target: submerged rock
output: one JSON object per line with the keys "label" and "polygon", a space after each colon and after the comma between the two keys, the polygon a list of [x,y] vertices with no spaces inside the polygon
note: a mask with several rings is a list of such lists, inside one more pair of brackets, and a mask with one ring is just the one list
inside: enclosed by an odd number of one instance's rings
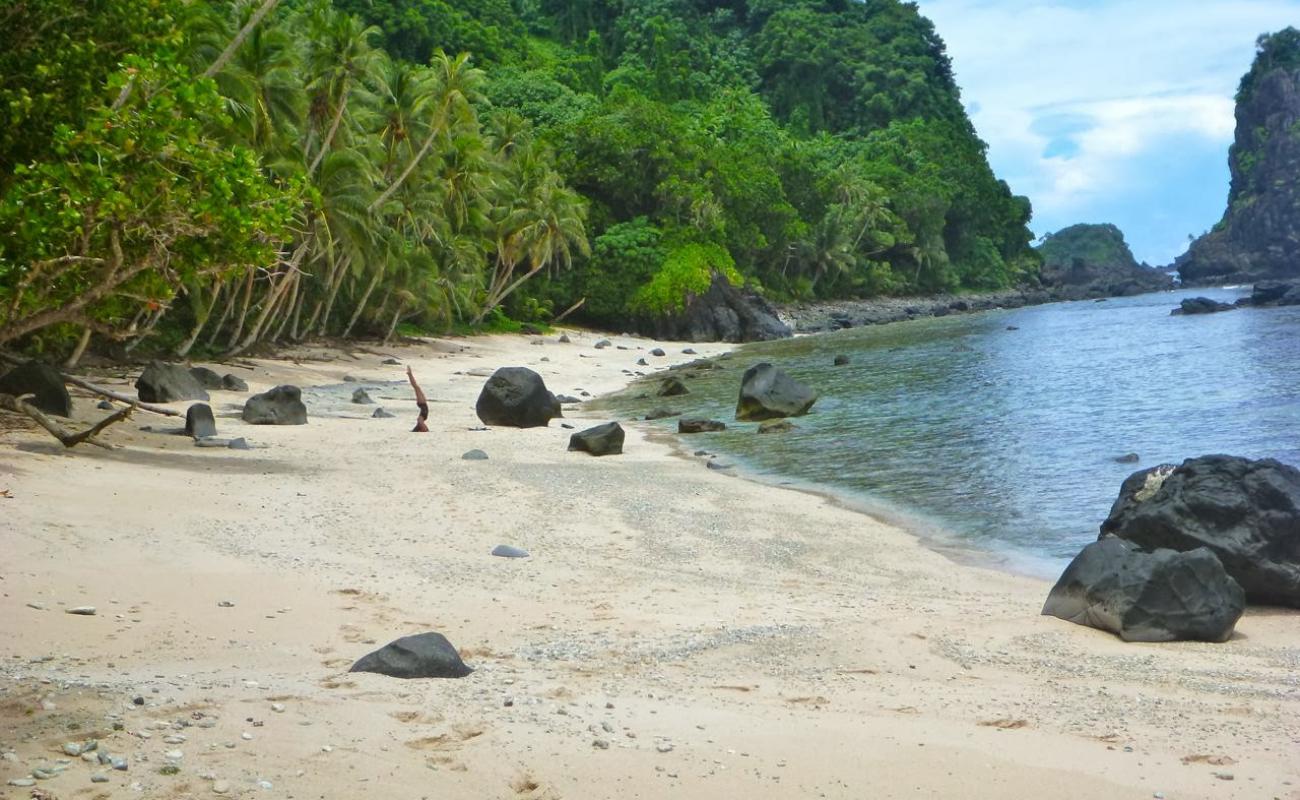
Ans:
{"label": "submerged rock", "polygon": [[28,362],[12,369],[0,377],[0,393],[8,394],[16,397],[29,394],[34,395],[27,401],[34,407],[49,414],[66,417],[72,416],[72,400],[67,390],[62,374],[56,369],[40,362]]}
{"label": "submerged rock", "polygon": [[667,408],[656,408],[647,413],[643,418],[647,421],[651,421],[660,419],[669,418],[676,416],[680,413]]}
{"label": "submerged rock", "polygon": [[250,397],[245,404],[242,414],[242,419],[249,424],[260,425],[300,425],[308,422],[306,405],[301,401],[301,390],[295,385],[281,385],[261,394]]}
{"label": "submerged rock", "polygon": [[1187,640],[1226,642],[1245,607],[1244,590],[1226,573],[1221,562],[1206,547],[1184,552],[1162,549],[1146,553],[1133,543],[1111,537],[1086,546],[1069,565],[1051,591],[1041,613],[1114,633],[1125,641],[1156,642]]}
{"label": "submerged rock", "polygon": [[351,667],[350,672],[368,672],[404,679],[427,678],[460,678],[470,674],[473,670],[464,663],[454,646],[440,633],[430,632],[397,639],[382,648],[364,656]]}
{"label": "submerged rock", "polygon": [[495,371],[485,384],[476,403],[476,414],[484,424],[524,428],[547,426],[552,418],[562,416],[558,399],[548,391],[542,378],[539,374],[525,367],[505,367]]}
{"label": "submerged rock", "polygon": [[625,433],[617,421],[604,424],[571,434],[568,450],[587,452],[594,456],[601,456],[613,454],[621,454],[625,437]]}
{"label": "submerged rock", "polygon": [[681,379],[674,377],[669,377],[662,382],[660,387],[656,394],[662,397],[688,395],[689,390]]}
{"label": "submerged rock", "polygon": [[791,378],[783,371],[767,363],[760,363],[747,370],[743,375],[736,412],[736,420],[757,421],[782,417],[805,415],[817,399],[817,394],[808,387]]}
{"label": "submerged rock", "polygon": [[786,432],[797,429],[795,425],[786,419],[782,418],[763,421],[757,429],[757,433],[762,434],[766,434]]}
{"label": "submerged rock", "polygon": [[726,424],[722,421],[697,418],[679,419],[678,426],[678,430],[679,434],[691,434],[722,431],[726,429]]}
{"label": "submerged rock", "polygon": [[1135,473],[1124,482],[1109,515],[1101,527],[1101,535],[1129,540],[1145,550],[1164,548],[1185,552],[1204,546],[1216,555],[1230,575],[1242,586],[1250,603],[1300,607],[1300,470],[1271,459],[1253,460],[1232,456],[1215,455],[1185,460],[1180,466],[1164,465]]}

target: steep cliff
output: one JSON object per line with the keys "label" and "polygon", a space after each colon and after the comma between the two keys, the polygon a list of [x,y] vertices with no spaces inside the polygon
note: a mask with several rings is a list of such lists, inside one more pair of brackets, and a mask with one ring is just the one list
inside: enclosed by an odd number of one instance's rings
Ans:
{"label": "steep cliff", "polygon": [[1255,63],[1242,81],[1237,95],[1235,140],[1230,151],[1231,186],[1226,213],[1214,229],[1193,242],[1187,253],[1174,262],[1184,283],[1246,282],[1262,279],[1300,277],[1300,31],[1291,28],[1259,38]]}
{"label": "steep cliff", "polygon": [[1043,261],[1040,275],[1043,286],[1069,298],[1124,296],[1172,288],[1173,282],[1169,275],[1137,262],[1119,229],[1112,224],[1078,224],[1047,236],[1038,249]]}

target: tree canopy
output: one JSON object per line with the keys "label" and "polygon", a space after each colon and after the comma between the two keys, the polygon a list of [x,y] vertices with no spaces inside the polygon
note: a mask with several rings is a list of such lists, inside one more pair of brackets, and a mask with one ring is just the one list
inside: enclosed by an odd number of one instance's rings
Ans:
{"label": "tree canopy", "polygon": [[0,16],[0,225],[0,345],[67,351],[93,337],[150,350],[235,352],[262,343],[325,335],[391,335],[404,322],[424,328],[545,319],[583,300],[577,317],[609,325],[676,307],[718,272],[780,300],[998,288],[1034,275],[1039,264],[1028,234],[1029,203],[996,178],[964,110],[943,41],[915,4],[896,0],[156,0],[14,0]]}

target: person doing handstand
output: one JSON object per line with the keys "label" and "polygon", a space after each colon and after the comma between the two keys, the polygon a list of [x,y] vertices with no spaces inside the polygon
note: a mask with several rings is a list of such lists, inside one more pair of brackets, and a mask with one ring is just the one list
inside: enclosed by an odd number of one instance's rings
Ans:
{"label": "person doing handstand", "polygon": [[429,432],[426,423],[429,413],[427,400],[422,390],[418,384],[414,376],[410,367],[408,365],[407,372],[407,376],[409,381],[415,392],[416,403],[419,409],[419,415],[415,426],[412,432]]}

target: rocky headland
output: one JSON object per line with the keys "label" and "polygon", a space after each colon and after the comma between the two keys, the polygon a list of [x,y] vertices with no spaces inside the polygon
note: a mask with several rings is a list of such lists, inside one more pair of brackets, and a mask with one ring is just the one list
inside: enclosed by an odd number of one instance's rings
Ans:
{"label": "rocky headland", "polygon": [[1237,96],[1235,140],[1229,152],[1231,182],[1227,208],[1222,219],[1211,231],[1198,238],[1175,263],[1184,285],[1199,285],[1252,282],[1268,279],[1300,278],[1300,154],[1300,32],[1291,28],[1259,38],[1257,59],[1242,80]]}

